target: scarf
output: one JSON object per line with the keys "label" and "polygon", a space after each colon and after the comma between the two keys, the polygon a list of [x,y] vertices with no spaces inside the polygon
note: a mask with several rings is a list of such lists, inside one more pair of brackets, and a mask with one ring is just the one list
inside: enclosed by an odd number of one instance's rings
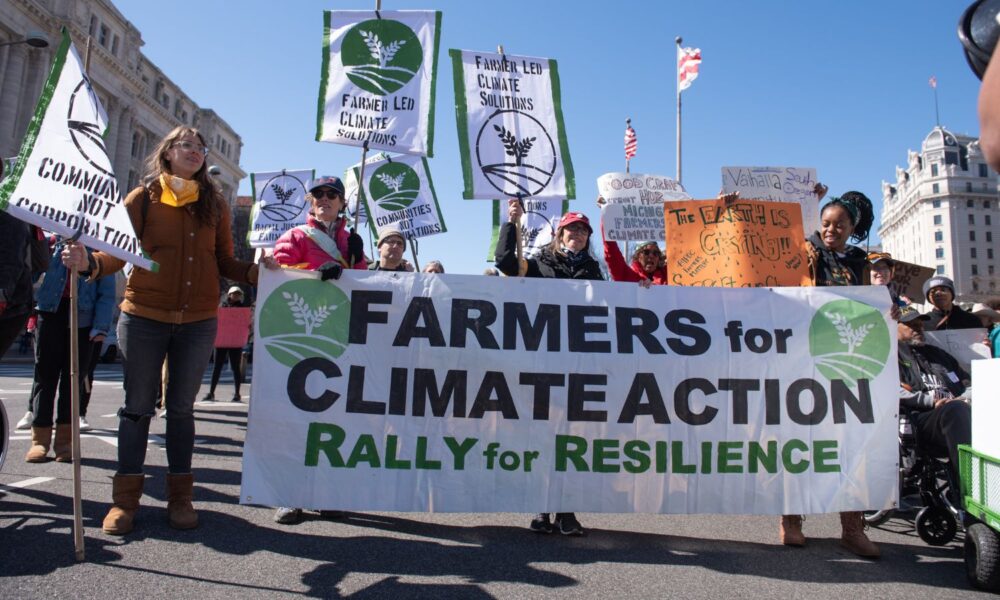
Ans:
{"label": "scarf", "polygon": [[198,183],[192,180],[188,180],[161,172],[159,180],[162,188],[160,201],[168,206],[181,207],[197,201],[199,197],[200,188]]}

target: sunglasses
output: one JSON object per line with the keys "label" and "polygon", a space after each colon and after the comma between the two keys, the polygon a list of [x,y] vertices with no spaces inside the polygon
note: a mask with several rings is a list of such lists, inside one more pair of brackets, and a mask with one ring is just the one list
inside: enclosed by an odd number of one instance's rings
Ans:
{"label": "sunglasses", "polygon": [[342,194],[338,191],[330,188],[320,188],[311,192],[312,196],[317,200],[325,198],[332,200],[334,200],[338,198],[342,198]]}
{"label": "sunglasses", "polygon": [[172,147],[177,147],[186,152],[196,151],[206,157],[209,153],[209,149],[205,146],[188,141],[173,142]]}

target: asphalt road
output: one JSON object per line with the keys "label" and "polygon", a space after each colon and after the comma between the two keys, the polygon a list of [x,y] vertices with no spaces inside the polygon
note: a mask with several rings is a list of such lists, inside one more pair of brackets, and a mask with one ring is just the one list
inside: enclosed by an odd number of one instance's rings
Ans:
{"label": "asphalt road", "polygon": [[[197,436],[194,463],[200,529],[178,532],[167,527],[163,485],[167,463],[162,443],[165,421],[156,418],[148,451],[146,491],[135,532],[123,538],[105,535],[99,527],[110,502],[110,477],[115,467],[115,412],[122,399],[120,367],[101,365],[88,417],[94,428],[82,438],[83,515],[87,560],[75,562],[72,537],[72,466],[58,463],[28,464],[22,459],[29,446],[28,432],[14,432],[7,461],[0,471],[0,598],[267,598],[300,596],[370,598],[464,597],[473,598],[552,597],[609,598],[624,597],[743,598],[936,598],[979,598],[966,582],[961,537],[947,547],[928,547],[913,533],[912,524],[899,518],[870,533],[884,554],[879,562],[860,560],[838,547],[839,521],[836,516],[809,516],[804,529],[810,541],[803,550],[778,545],[776,518],[747,516],[578,515],[589,534],[582,538],[537,535],[527,531],[528,514],[349,513],[336,521],[308,513],[300,525],[284,526],[272,522],[272,508],[238,505],[247,404],[223,402],[197,404]],[[13,422],[23,416],[31,383],[31,364],[0,363],[0,396]],[[216,397],[228,399],[233,393],[228,368]]]}

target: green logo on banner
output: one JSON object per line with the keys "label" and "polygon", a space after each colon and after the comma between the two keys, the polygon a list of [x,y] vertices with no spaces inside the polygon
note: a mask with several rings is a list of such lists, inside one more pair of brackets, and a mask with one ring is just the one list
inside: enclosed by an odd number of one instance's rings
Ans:
{"label": "green logo on banner", "polygon": [[408,83],[417,74],[423,59],[423,50],[417,37],[409,27],[395,20],[377,19],[362,22],[356,25],[345,35],[341,49],[341,57],[349,80],[362,89],[381,96],[395,92]]}
{"label": "green logo on banner", "polygon": [[828,380],[841,379],[854,384],[859,379],[874,379],[885,367],[891,345],[891,339],[882,314],[871,306],[855,301],[845,299],[830,302],[821,307],[812,319],[809,331],[810,354],[816,359],[817,368]]}
{"label": "green logo on banner", "polygon": [[390,162],[378,168],[373,174],[369,184],[369,188],[372,198],[383,210],[394,211],[403,209],[411,205],[418,197],[421,184],[420,179],[416,172],[408,165],[397,162]]}
{"label": "green logo on banner", "polygon": [[288,282],[282,285],[267,298],[262,307],[259,334],[267,350],[275,360],[289,367],[293,367],[301,361],[313,357],[320,357],[332,360],[340,356],[347,348],[350,303],[346,295],[332,283],[311,279]]}

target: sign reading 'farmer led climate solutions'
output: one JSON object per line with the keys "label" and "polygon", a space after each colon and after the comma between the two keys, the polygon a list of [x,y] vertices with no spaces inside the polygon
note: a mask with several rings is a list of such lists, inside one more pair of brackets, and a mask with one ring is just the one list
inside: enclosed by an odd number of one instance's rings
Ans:
{"label": "sign reading 'farmer led climate solutions'", "polygon": [[453,63],[459,141],[465,187],[464,198],[494,199],[498,197],[526,197],[571,199],[575,197],[575,184],[561,108],[560,87],[556,61],[550,59],[454,50],[449,50]]}
{"label": "sign reading 'farmer led climate solutions'", "polygon": [[254,364],[269,376],[254,384],[243,466],[242,502],[312,508],[407,511],[530,512],[551,511],[800,514],[890,507],[897,493],[895,340],[888,321],[889,295],[880,287],[732,290],[656,286],[647,290],[604,282],[522,279],[515,287],[499,278],[348,271],[337,281],[322,282],[314,272],[265,271],[260,279]]}
{"label": "sign reading 'farmer led climate solutions'", "polygon": [[440,11],[325,11],[324,16],[324,43],[316,140],[355,146],[362,146],[402,153],[433,156],[434,89],[441,20]]}

